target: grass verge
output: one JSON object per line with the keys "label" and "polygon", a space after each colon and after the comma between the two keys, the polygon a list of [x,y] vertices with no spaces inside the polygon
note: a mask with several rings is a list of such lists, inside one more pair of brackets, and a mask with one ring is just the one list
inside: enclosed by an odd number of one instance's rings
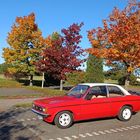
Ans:
{"label": "grass verge", "polygon": [[14,107],[18,107],[29,108],[30,107],[31,108],[32,107],[32,103],[19,103],[15,105],[14,106]]}
{"label": "grass verge", "polygon": [[0,88],[5,87],[12,87],[17,88],[22,87],[22,84],[17,82],[18,81],[12,80],[7,79],[9,80],[6,79],[1,79],[0,77]]}
{"label": "grass verge", "polygon": [[56,89],[45,88],[47,87],[43,88],[35,86],[28,86],[24,88],[27,88],[25,89],[35,90],[35,91],[43,93],[43,95],[53,96],[57,96],[64,95],[65,91],[61,91]]}

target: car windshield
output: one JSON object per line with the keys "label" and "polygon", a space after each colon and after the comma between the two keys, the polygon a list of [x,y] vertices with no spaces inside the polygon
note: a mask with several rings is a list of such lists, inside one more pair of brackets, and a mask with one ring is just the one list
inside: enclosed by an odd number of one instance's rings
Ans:
{"label": "car windshield", "polygon": [[74,96],[78,98],[82,97],[87,90],[88,90],[89,86],[87,85],[78,85],[76,86],[69,91],[67,95],[70,96]]}

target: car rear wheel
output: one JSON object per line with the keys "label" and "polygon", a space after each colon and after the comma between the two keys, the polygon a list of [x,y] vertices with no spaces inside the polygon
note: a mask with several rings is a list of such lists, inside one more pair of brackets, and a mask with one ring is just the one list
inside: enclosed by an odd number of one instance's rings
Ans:
{"label": "car rear wheel", "polygon": [[73,122],[73,117],[72,113],[71,113],[68,111],[61,111],[63,112],[59,112],[56,116],[54,120],[54,122],[57,126],[58,127],[63,129],[67,128],[71,126]]}
{"label": "car rear wheel", "polygon": [[127,121],[131,119],[132,115],[132,108],[128,106],[123,106],[125,107],[122,107],[120,111],[118,116],[119,120],[123,121]]}

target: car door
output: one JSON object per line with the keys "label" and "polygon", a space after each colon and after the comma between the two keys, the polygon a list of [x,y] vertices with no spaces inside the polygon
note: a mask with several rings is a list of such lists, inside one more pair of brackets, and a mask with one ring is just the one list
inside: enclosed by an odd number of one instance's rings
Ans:
{"label": "car door", "polygon": [[[81,113],[81,117],[84,119],[99,118],[106,117],[110,115],[110,103],[108,99],[106,86],[94,86],[90,88],[84,100],[82,105],[81,106],[82,111]],[[98,97],[93,97],[93,96],[97,96]]]}
{"label": "car door", "polygon": [[120,88],[116,86],[110,86],[112,85],[108,86],[107,87],[109,97],[108,98],[110,102],[111,110],[111,114],[112,116],[116,116],[119,112],[121,108],[124,104],[127,104],[126,99],[127,97],[126,96]]}

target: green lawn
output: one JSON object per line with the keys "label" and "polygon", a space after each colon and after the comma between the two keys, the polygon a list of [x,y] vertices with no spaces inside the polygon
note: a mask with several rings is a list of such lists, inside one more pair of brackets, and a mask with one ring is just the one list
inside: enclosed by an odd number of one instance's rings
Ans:
{"label": "green lawn", "polygon": [[5,79],[4,75],[2,74],[0,74],[0,79]]}
{"label": "green lawn", "polygon": [[104,83],[105,83],[118,84],[118,81],[116,80],[108,79],[106,80],[105,78]]}
{"label": "green lawn", "polygon": [[16,107],[20,107],[27,108],[31,108],[32,106],[32,102],[30,103],[19,103],[13,106]]}
{"label": "green lawn", "polygon": [[1,79],[0,77],[0,88],[3,87],[8,87],[6,88],[10,87],[17,88],[18,87],[22,87],[22,84],[14,80],[10,80],[9,78],[9,80],[5,79]]}

